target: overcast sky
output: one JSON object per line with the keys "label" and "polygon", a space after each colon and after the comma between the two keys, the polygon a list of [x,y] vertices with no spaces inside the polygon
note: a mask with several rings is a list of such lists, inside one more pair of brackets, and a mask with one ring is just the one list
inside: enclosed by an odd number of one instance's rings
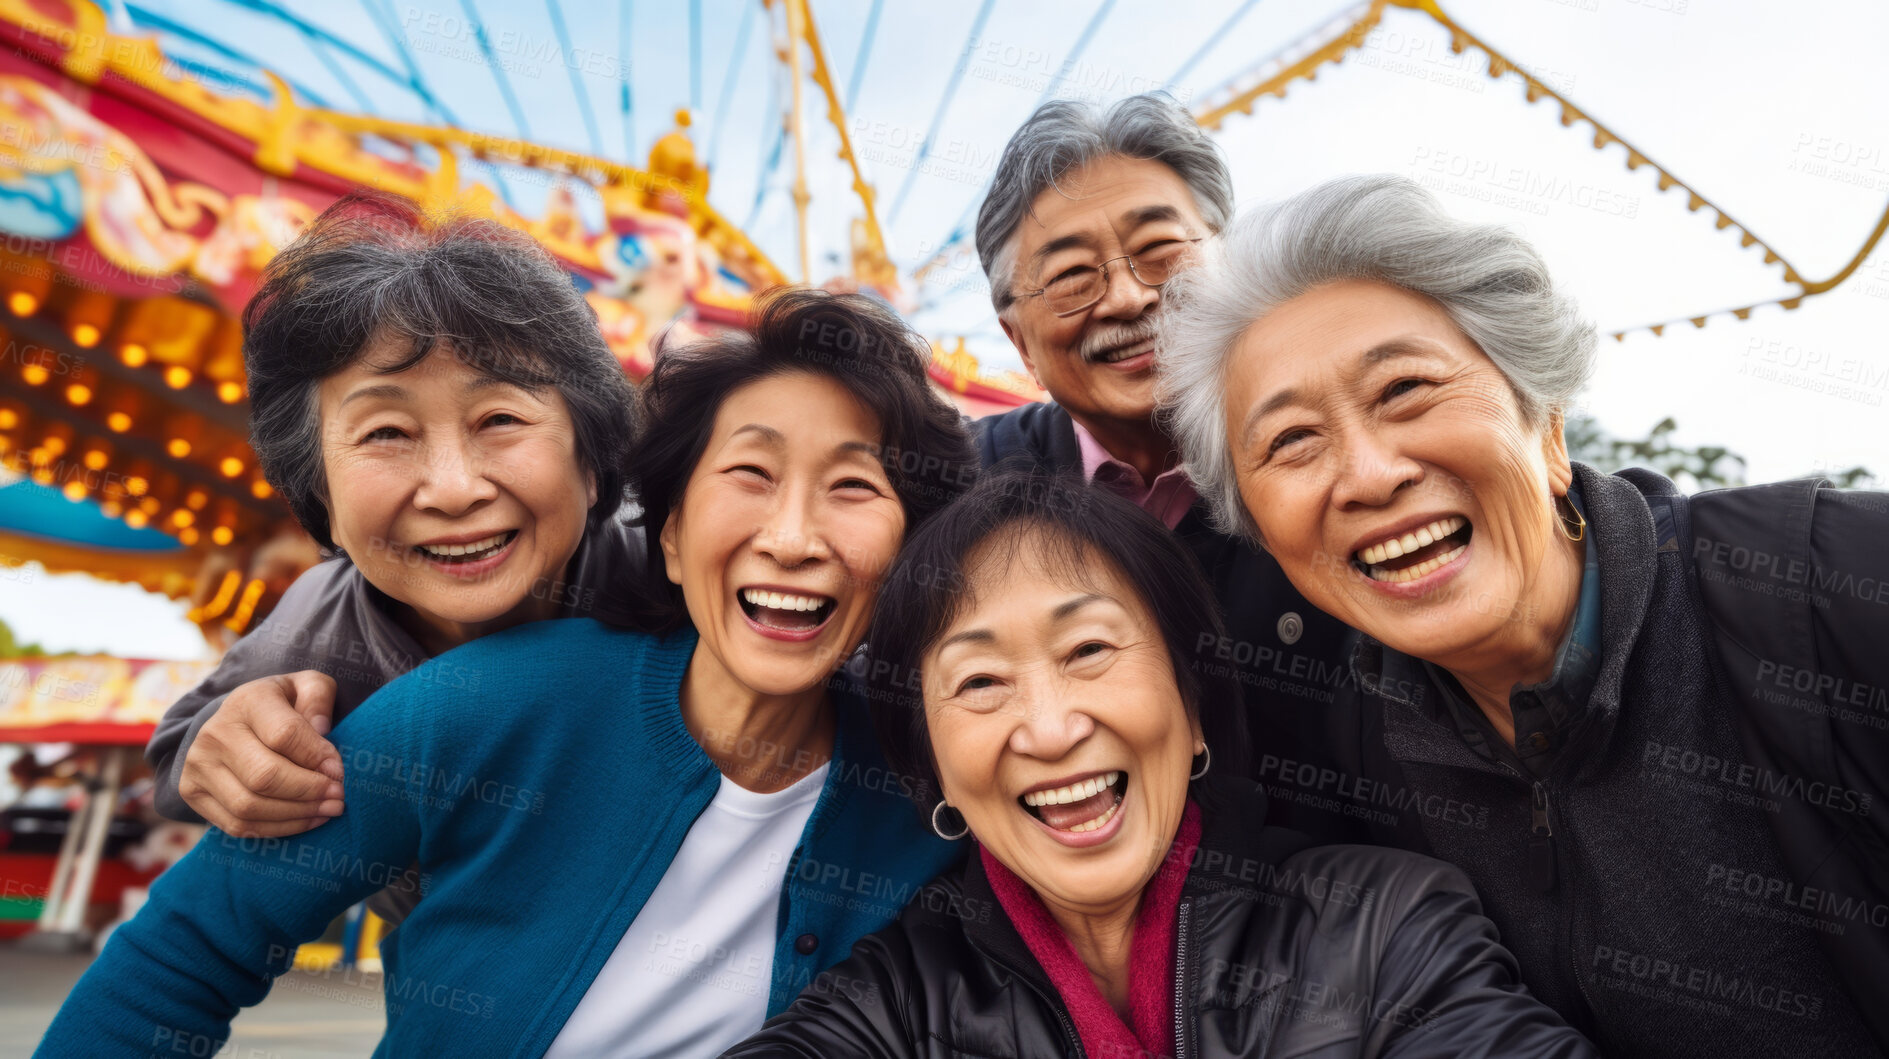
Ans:
{"label": "overcast sky", "polygon": [[[1528,105],[1514,76],[1491,82],[1480,53],[1452,54],[1446,33],[1419,14],[1392,9],[1358,53],[1227,124],[1221,135],[1245,207],[1351,172],[1396,172],[1426,180],[1460,216],[1510,225],[1533,240],[1604,332],[1790,295],[1780,269],[1714,226],[1712,211],[1688,212],[1683,191],[1659,192],[1650,167],[1629,173],[1621,145],[1593,150],[1591,125],[1563,126],[1552,102]],[[1889,35],[1889,6],[1871,0],[1785,5],[1743,0],[1444,0],[1453,17],[1729,211],[1816,279],[1844,266],[1889,202],[1889,112],[1882,107],[1879,43]],[[871,0],[812,0],[813,11],[842,95],[859,85],[848,126],[880,204],[892,257],[907,268],[930,257],[974,205],[1006,139],[1046,92],[1109,99],[1163,85],[1192,105],[1353,8],[1320,0],[998,1],[974,38],[980,4],[884,3],[863,71],[857,63]],[[700,65],[692,73],[688,3],[558,3],[572,47],[562,50],[544,4],[473,4],[526,125],[520,128],[457,0],[327,0],[286,5],[391,67],[403,68],[387,37],[401,36],[437,104],[465,125],[640,162],[678,108],[696,102],[698,150],[713,161],[711,200],[791,273],[796,272],[790,146],[767,168],[788,86],[770,55],[771,16],[755,2],[703,0]],[[1860,464],[1889,477],[1889,252],[1879,249],[1847,284],[1790,312],[1775,308],[1601,342],[1598,372],[1581,405],[1613,434],[1636,438],[1670,415],[1684,444],[1721,444],[1746,457],[1753,482]],[[0,614],[27,640],[142,657],[195,657],[202,643],[174,606],[122,587],[90,586],[30,573],[0,585]],[[423,121],[439,112],[348,54],[317,55],[297,30],[234,4],[151,0],[139,6],[275,66],[327,104],[354,110],[357,90],[385,115]],[[989,368],[1020,367],[995,324],[970,244],[910,295],[912,319],[931,336],[965,335]],[[857,206],[817,99],[808,95],[815,280],[834,270]],[[171,37],[175,53],[236,69],[229,56]],[[529,214],[545,188],[513,179],[506,189]],[[1085,50],[1069,65],[1070,51],[1093,23]]]}

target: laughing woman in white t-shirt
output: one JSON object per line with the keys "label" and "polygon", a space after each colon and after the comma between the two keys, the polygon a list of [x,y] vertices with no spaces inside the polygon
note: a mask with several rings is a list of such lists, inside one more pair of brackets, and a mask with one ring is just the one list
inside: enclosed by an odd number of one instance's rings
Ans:
{"label": "laughing woman in white t-shirt", "polygon": [[926,346],[883,304],[865,297],[794,289],[767,297],[749,329],[662,353],[639,395],[643,431],[628,469],[649,540],[647,631],[612,629],[587,618],[535,623],[472,641],[388,684],[335,727],[332,737],[345,762],[346,812],[319,828],[287,839],[239,840],[216,831],[158,882],[144,911],[116,934],[63,1007],[40,1049],[45,1056],[144,1054],[171,1041],[221,1047],[237,1009],[260,1001],[299,943],[318,936],[335,915],[417,860],[427,896],[384,947],[389,1026],[376,1055],[712,1056],[760,1027],[958,856],[912,812],[910,782],[885,767],[864,704],[838,670],[863,640],[882,577],[908,531],[969,486],[977,464],[957,415],[926,380]]}

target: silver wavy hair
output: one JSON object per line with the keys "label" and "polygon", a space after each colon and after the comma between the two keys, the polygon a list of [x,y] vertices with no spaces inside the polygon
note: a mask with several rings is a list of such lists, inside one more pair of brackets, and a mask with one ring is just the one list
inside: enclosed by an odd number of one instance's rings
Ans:
{"label": "silver wavy hair", "polygon": [[1106,109],[1080,100],[1056,100],[1039,107],[1008,141],[976,220],[975,243],[999,316],[1017,300],[1012,295],[1016,232],[1038,195],[1058,185],[1069,172],[1099,158],[1114,155],[1160,161],[1175,171],[1192,191],[1199,214],[1214,233],[1223,229],[1233,213],[1233,184],[1219,145],[1166,93],[1154,92],[1123,98]]}
{"label": "silver wavy hair", "polygon": [[1492,359],[1518,396],[1525,420],[1536,426],[1563,409],[1591,376],[1596,333],[1571,297],[1556,289],[1539,254],[1521,237],[1498,225],[1471,224],[1449,216],[1432,195],[1408,178],[1373,174],[1333,180],[1279,203],[1243,214],[1206,247],[1202,262],[1165,286],[1160,314],[1158,414],[1180,448],[1186,467],[1220,531],[1260,539],[1256,524],[1241,502],[1226,425],[1225,378],[1230,353],[1249,328],[1278,305],[1326,282],[1370,278],[1435,299],[1468,339]]}

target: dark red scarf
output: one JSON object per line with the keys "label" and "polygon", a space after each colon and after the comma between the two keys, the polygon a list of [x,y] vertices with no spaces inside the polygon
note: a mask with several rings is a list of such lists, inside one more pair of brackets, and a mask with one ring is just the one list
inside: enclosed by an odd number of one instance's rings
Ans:
{"label": "dark red scarf", "polygon": [[1104,997],[1071,944],[1032,888],[980,846],[983,866],[1000,905],[1054,985],[1074,1021],[1085,1052],[1093,1059],[1173,1055],[1173,1014],[1172,1001],[1174,936],[1180,894],[1201,833],[1199,808],[1190,800],[1167,856],[1146,889],[1134,924],[1130,955],[1129,1006],[1132,1025],[1125,1023]]}

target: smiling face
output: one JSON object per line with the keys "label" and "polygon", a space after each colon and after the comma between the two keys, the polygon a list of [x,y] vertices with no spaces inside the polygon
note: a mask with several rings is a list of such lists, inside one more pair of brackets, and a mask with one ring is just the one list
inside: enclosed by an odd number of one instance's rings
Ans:
{"label": "smiling face", "polygon": [[1201,730],[1184,705],[1165,641],[1151,612],[1113,565],[1091,555],[1077,574],[1072,563],[1054,561],[1027,529],[1019,536],[992,539],[967,561],[968,602],[922,659],[922,687],[929,735],[944,798],[961,812],[977,840],[1056,909],[1080,913],[1106,911],[1136,898],[1163,859],[1179,826]]}
{"label": "smiling face", "polygon": [[1557,532],[1552,497],[1565,495],[1572,475],[1558,415],[1530,425],[1502,371],[1430,300],[1388,284],[1342,280],[1284,302],[1247,330],[1226,368],[1227,424],[1242,501],[1293,584],[1317,606],[1397,650],[1447,666],[1491,651],[1518,634],[1552,571],[1553,549],[1575,547]]}
{"label": "smiling face", "polygon": [[819,686],[862,640],[871,615],[879,578],[898,550],[906,526],[903,509],[877,456],[881,440],[878,418],[839,383],[823,376],[796,371],[757,380],[731,391],[718,409],[708,442],[659,536],[669,579],[678,585],[707,658],[738,685],[764,695],[794,695]]}
{"label": "smiling face", "polygon": [[1145,424],[1154,412],[1154,312],[1161,292],[1136,280],[1120,256],[1154,251],[1209,234],[1186,182],[1166,164],[1146,159],[1109,155],[1071,171],[1055,186],[1038,195],[1013,237],[1012,292],[1019,294],[1043,288],[1070,269],[1109,261],[1107,293],[1093,307],[1060,318],[1048,309],[1043,296],[1023,297],[999,319],[1035,381],[1081,420]]}
{"label": "smiling face", "polygon": [[332,537],[374,587],[411,609],[418,638],[436,652],[507,625],[551,614],[542,583],[559,579],[582,537],[588,510],[596,498],[595,479],[578,461],[572,418],[555,388],[529,390],[475,371],[441,342],[418,365],[390,374],[381,369],[404,358],[405,344],[376,339],[352,364],[322,380],[317,392]]}

